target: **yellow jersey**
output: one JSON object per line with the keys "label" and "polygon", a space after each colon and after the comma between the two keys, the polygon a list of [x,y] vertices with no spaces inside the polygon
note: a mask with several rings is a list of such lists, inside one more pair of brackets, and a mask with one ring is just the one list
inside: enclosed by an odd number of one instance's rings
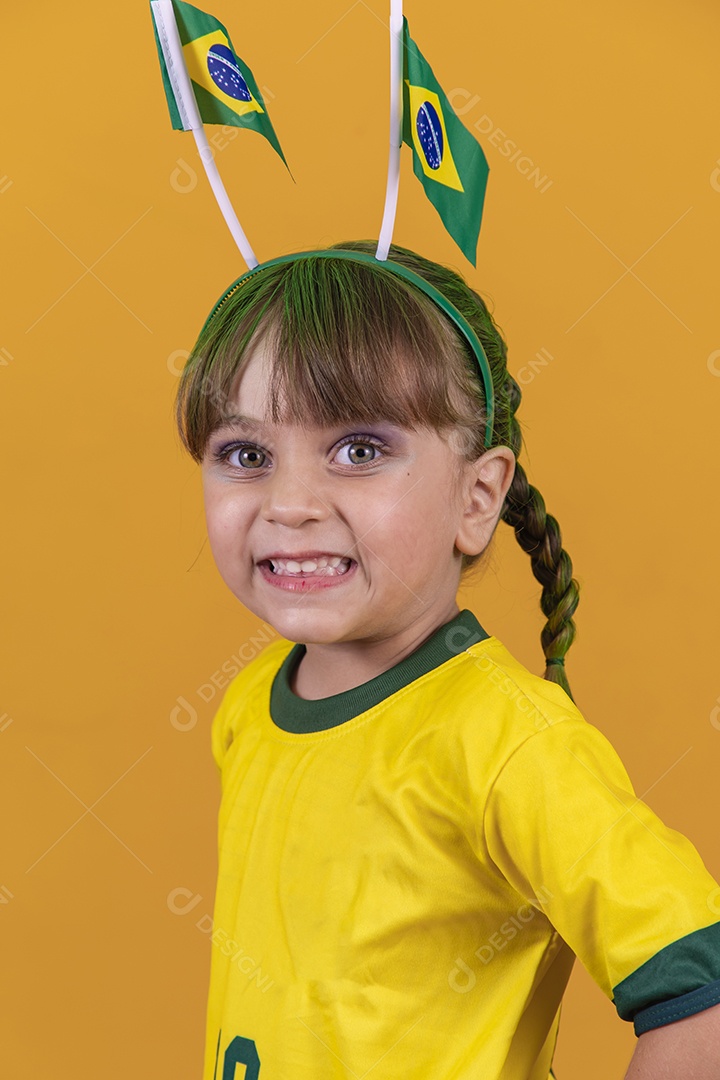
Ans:
{"label": "yellow jersey", "polygon": [[344,693],[311,702],[292,693],[290,678],[306,647],[279,638],[233,679],[212,722],[212,751],[223,781],[219,821],[219,869],[213,919],[204,1080],[485,1080],[549,1080],[563,994],[576,955],[637,1034],[720,1003],[720,889],[693,845],[637,799],[627,773],[606,737],[585,720],[563,689],[531,673],[465,609],[389,671]]}

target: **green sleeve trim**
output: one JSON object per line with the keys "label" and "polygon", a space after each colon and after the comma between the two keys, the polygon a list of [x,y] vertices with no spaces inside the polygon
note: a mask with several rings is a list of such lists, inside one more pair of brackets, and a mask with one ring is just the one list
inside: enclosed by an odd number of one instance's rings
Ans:
{"label": "green sleeve trim", "polygon": [[[613,988],[613,1001],[621,1019],[634,1021],[636,1034],[709,1007],[720,1000],[720,921],[686,935],[666,946]],[[687,1008],[687,1012],[670,1017],[671,1011]]]}
{"label": "green sleeve trim", "polygon": [[326,730],[344,723],[370,709],[433,669],[464,652],[472,645],[490,637],[470,610],[464,608],[451,620],[439,628],[414,652],[382,674],[350,690],[322,699],[308,700],[298,697],[290,688],[291,675],[305,652],[305,644],[294,644],[272,682],[270,698],[270,715],[276,726],[288,732],[304,734]]}
{"label": "green sleeve trim", "polygon": [[720,979],[706,986],[675,999],[658,1004],[642,1011],[635,1016],[634,1023],[634,1033],[638,1036],[649,1030],[668,1024],[695,1014],[720,1003]]}

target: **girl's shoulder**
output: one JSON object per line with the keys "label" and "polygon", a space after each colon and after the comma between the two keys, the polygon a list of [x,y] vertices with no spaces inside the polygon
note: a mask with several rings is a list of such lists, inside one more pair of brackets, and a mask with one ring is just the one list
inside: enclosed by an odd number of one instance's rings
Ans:
{"label": "girl's shoulder", "polygon": [[537,787],[537,776],[562,776],[571,764],[581,771],[580,762],[596,776],[604,776],[623,789],[633,790],[623,764],[604,732],[590,722],[562,687],[527,669],[498,638],[492,636],[473,644],[436,670],[434,684],[428,683],[428,693],[423,705],[424,723],[436,735],[433,744],[441,758],[444,753],[453,764],[452,773],[470,778],[476,792],[480,783],[487,796],[501,774],[518,778],[518,786],[526,785],[530,791]]}
{"label": "girl's shoulder", "polygon": [[585,727],[589,726],[581,711],[562,687],[531,671],[515,657],[497,637],[490,636],[469,646],[460,654],[436,670],[432,697],[448,715],[445,719],[465,731],[469,737],[477,737],[480,732],[485,740],[495,738],[509,750],[533,735],[560,724]]}
{"label": "girl's shoulder", "polygon": [[265,626],[264,630],[249,638],[238,650],[233,659],[235,669],[239,668],[226,689],[212,721],[212,745],[215,758],[219,765],[225,751],[234,738],[236,724],[241,714],[265,706],[269,696],[269,688],[284,660],[296,644],[278,636],[271,627]]}

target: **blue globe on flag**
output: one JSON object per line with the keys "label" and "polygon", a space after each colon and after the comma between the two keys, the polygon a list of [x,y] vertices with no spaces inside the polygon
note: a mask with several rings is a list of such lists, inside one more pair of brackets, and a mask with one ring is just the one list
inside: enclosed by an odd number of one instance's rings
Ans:
{"label": "blue globe on flag", "polygon": [[240,101],[251,101],[253,97],[239,68],[237,59],[231,49],[221,44],[215,44],[208,50],[207,61],[208,71],[214,83],[228,96]]}
{"label": "blue globe on flag", "polygon": [[425,101],[419,108],[416,115],[416,129],[420,145],[429,168],[435,170],[439,169],[442,162],[444,150],[444,143],[442,126],[436,109],[430,101]]}

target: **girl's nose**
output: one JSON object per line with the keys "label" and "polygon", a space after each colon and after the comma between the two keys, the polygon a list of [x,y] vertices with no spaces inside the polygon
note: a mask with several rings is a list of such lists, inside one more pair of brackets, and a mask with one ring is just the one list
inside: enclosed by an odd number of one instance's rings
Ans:
{"label": "girl's nose", "polygon": [[266,521],[285,525],[296,528],[308,521],[321,521],[330,516],[331,512],[319,489],[319,485],[310,476],[301,476],[299,470],[286,466],[277,468],[266,487],[262,513]]}

